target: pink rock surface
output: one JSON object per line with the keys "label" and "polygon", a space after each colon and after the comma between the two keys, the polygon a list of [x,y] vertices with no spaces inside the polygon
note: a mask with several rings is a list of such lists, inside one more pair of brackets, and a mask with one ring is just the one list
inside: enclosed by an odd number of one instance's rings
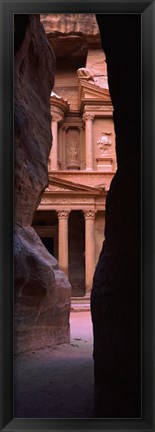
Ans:
{"label": "pink rock surface", "polygon": [[98,26],[96,19],[95,14],[86,14],[48,14],[41,15],[41,20],[47,35],[50,43],[56,53],[57,57],[64,57],[68,53],[74,57],[81,57],[86,55],[88,48],[101,48],[100,32]]}

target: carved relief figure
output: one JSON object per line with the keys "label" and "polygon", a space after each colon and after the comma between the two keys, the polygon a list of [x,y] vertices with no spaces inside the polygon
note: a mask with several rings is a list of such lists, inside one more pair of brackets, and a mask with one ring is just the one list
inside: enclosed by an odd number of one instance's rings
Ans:
{"label": "carved relief figure", "polygon": [[109,153],[110,151],[110,147],[112,143],[111,138],[110,140],[109,135],[111,135],[111,132],[102,132],[100,139],[97,142],[97,144],[99,148],[101,151],[101,156],[103,156]]}
{"label": "carved relief figure", "polygon": [[77,139],[75,138],[73,139],[72,139],[70,147],[70,151],[69,155],[70,157],[70,161],[71,163],[79,161],[78,160],[78,146]]}

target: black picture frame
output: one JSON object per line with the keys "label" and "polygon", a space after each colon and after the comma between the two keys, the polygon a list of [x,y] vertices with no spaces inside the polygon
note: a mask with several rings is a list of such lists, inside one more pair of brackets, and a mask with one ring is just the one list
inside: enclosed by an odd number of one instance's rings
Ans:
{"label": "black picture frame", "polygon": [[[155,313],[153,309],[155,305],[154,288],[154,251],[153,247],[154,235],[153,227],[154,215],[154,207],[153,188],[155,179],[153,171],[154,163],[154,154],[153,141],[155,120],[153,116],[154,101],[155,43],[153,28],[155,27],[155,0],[118,1],[112,0],[94,2],[90,0],[67,1],[35,0],[14,1],[0,0],[0,25],[1,33],[0,42],[1,46],[0,83],[0,97],[1,124],[0,131],[1,135],[0,156],[1,167],[0,172],[0,231],[1,235],[0,248],[0,334],[0,430],[12,432],[19,431],[83,431],[87,430],[94,431],[100,430],[109,431],[155,431],[155,372],[154,368],[155,360],[154,321]],[[142,420],[119,420],[85,419],[72,420],[38,419],[13,419],[13,412],[13,143],[13,14],[18,13],[67,13],[71,12],[82,13],[140,13],[142,20],[142,203],[142,264],[142,291],[143,295],[142,310],[142,332],[143,346],[142,350],[143,414]]]}

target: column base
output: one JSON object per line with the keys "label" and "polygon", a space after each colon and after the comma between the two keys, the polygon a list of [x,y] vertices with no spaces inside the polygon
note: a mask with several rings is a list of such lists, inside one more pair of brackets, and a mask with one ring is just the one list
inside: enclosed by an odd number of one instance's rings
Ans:
{"label": "column base", "polygon": [[87,294],[83,297],[71,297],[71,312],[89,312],[90,310],[90,295]]}
{"label": "column base", "polygon": [[91,172],[95,170],[92,168],[86,168],[85,171],[88,171]]}

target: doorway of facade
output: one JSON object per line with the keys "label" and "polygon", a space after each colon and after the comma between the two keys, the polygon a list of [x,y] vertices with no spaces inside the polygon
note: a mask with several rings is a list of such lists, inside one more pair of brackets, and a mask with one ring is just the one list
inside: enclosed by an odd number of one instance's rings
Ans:
{"label": "doorway of facade", "polygon": [[51,237],[47,236],[49,237],[40,237],[44,245],[50,254],[54,256],[54,239],[55,238]]}
{"label": "doorway of facade", "polygon": [[[85,294],[85,225],[83,213],[80,211],[74,210],[70,212],[68,223],[68,276],[72,289],[72,297],[83,297]],[[48,252],[52,255],[58,260],[59,256],[59,251],[58,240],[59,232],[57,212],[52,210],[45,210],[43,211],[37,211],[34,217],[33,223],[33,227],[41,239]]]}
{"label": "doorway of facade", "polygon": [[42,241],[44,245],[50,254],[54,256],[57,260],[58,258],[58,226],[57,215],[56,211],[52,210],[53,211],[46,210],[42,211],[36,211],[33,221],[32,225],[38,235]]}
{"label": "doorway of facade", "polygon": [[68,275],[72,288],[72,297],[83,297],[85,294],[85,228],[84,217],[81,211],[71,211],[69,218],[69,230],[68,234],[69,254],[69,264]]}

